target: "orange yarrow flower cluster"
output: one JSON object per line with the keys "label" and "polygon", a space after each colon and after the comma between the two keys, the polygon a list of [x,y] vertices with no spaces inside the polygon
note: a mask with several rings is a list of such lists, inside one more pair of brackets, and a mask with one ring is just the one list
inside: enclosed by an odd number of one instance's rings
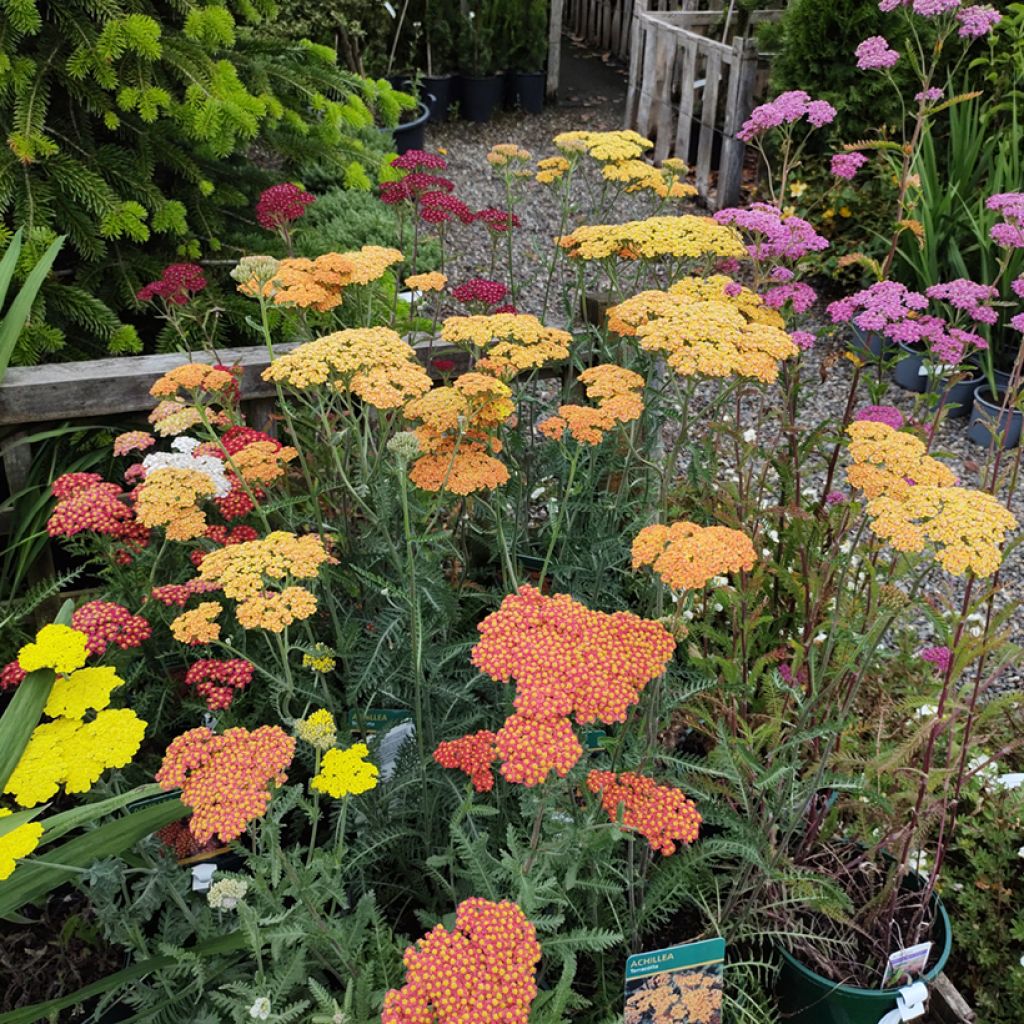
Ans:
{"label": "orange yarrow flower cluster", "polygon": [[425,272],[407,277],[404,282],[407,288],[423,292],[440,291],[444,289],[448,281],[447,276],[440,272]]}
{"label": "orange yarrow flower cluster", "polygon": [[472,653],[473,664],[496,681],[516,683],[515,711],[496,736],[495,746],[502,763],[501,772],[508,781],[533,786],[543,783],[552,769],[564,777],[583,753],[573,730],[570,715],[580,724],[622,722],[647,683],[663,673],[676,647],[674,638],[658,623],[640,618],[628,612],[604,613],[590,610],[567,595],[549,597],[529,586],[523,586],[478,626],[481,636]]}
{"label": "orange yarrow flower cluster", "polygon": [[151,386],[150,393],[153,397],[166,398],[177,397],[180,391],[195,393],[202,391],[209,392],[222,397],[226,394],[233,397],[237,390],[238,380],[231,372],[203,363],[189,363],[174,368],[163,375]]}
{"label": "orange yarrow flower cluster", "polygon": [[930,546],[935,549],[935,557],[947,571],[957,576],[970,572],[980,576],[991,576],[1001,565],[1006,534],[1018,526],[1015,516],[989,492],[956,486],[955,477],[947,466],[927,454],[925,444],[910,434],[876,421],[855,421],[846,429],[851,438],[849,449],[854,462],[847,470],[848,481],[869,499],[866,507],[872,532],[901,552],[920,553]]}
{"label": "orange yarrow flower cluster", "polygon": [[258,296],[261,291],[276,304],[326,312],[342,305],[344,288],[354,285],[364,285],[380,279],[391,266],[402,261],[404,255],[397,249],[366,244],[358,251],[324,254],[314,259],[302,258],[289,258],[280,261],[271,280],[263,282],[254,278],[239,285],[237,290],[251,297]]}
{"label": "orange yarrow flower cluster", "polygon": [[386,993],[381,1024],[527,1024],[532,1003],[537,993],[535,975],[541,952],[535,929],[518,905],[509,901],[493,902],[475,896],[462,902],[457,908],[454,928],[450,933],[440,923],[403,954],[407,980],[402,987]]}
{"label": "orange yarrow flower cluster", "polygon": [[669,525],[654,524],[644,528],[637,534],[632,546],[632,565],[635,570],[647,565],[673,590],[701,589],[713,578],[730,572],[749,571],[756,561],[756,554],[750,538],[740,531],[720,526],[703,527],[688,521],[678,521]]}
{"label": "orange yarrow flower cluster", "polygon": [[561,405],[556,414],[538,424],[538,429],[543,435],[556,440],[562,437],[566,429],[578,443],[596,445],[602,441],[607,431],[618,425],[639,419],[644,407],[641,394],[645,381],[639,374],[613,364],[602,364],[583,371],[578,378],[585,388],[587,397],[596,400],[596,407],[591,407],[571,404]]}
{"label": "orange yarrow flower cluster", "polygon": [[476,792],[488,792],[493,789],[494,781],[492,766],[497,759],[497,752],[495,746],[496,734],[486,729],[453,740],[440,743],[433,753],[434,761],[447,769],[457,769],[468,775]]}
{"label": "orange yarrow flower cluster", "polygon": [[432,384],[430,377],[417,359],[414,350],[393,330],[383,327],[345,329],[301,345],[287,354],[277,357],[262,374],[264,380],[285,383],[300,390],[328,385],[341,393],[349,393],[377,409],[394,409],[429,391]]}
{"label": "orange yarrow flower cluster", "polygon": [[567,359],[572,336],[566,331],[545,326],[534,315],[513,313],[497,313],[488,315],[455,316],[447,318],[442,325],[440,338],[447,343],[471,348],[484,354],[477,362],[477,367],[504,378],[510,378],[523,371],[538,368],[548,363]]}
{"label": "orange yarrow flower cluster", "polygon": [[435,389],[406,405],[404,412],[407,418],[421,423],[415,432],[422,453],[410,467],[409,478],[417,487],[430,492],[446,490],[454,494],[463,495],[500,486],[509,480],[508,468],[494,455],[503,449],[495,431],[515,410],[507,383],[485,374],[470,372],[462,375],[451,385]]}
{"label": "orange yarrow flower cluster", "polygon": [[167,750],[156,780],[164,790],[181,789],[181,801],[193,811],[188,828],[199,843],[207,843],[216,835],[225,843],[243,834],[249,822],[264,816],[271,798],[271,787],[283,785],[287,778],[285,771],[294,757],[295,739],[276,726],[262,726],[251,732],[243,728],[233,728],[218,736],[206,727],[192,729],[174,739]]}
{"label": "orange yarrow flower cluster", "polygon": [[798,348],[783,328],[781,314],[763,304],[755,294],[732,283],[721,274],[710,279],[686,278],[673,285],[665,292],[645,291],[608,310],[609,329],[617,333],[638,338],[641,349],[663,355],[674,371],[681,376],[723,377],[737,375],[771,383],[777,379],[780,362],[798,355]]}
{"label": "orange yarrow flower cluster", "polygon": [[694,803],[679,789],[658,784],[652,778],[636,773],[628,772],[617,775],[609,771],[591,771],[587,777],[587,786],[591,793],[601,793],[602,807],[613,823],[618,821],[621,807],[622,826],[644,836],[654,850],[668,856],[676,852],[678,841],[688,845],[697,840],[702,819]]}
{"label": "orange yarrow flower cluster", "polygon": [[220,635],[220,625],[216,620],[223,610],[223,606],[217,601],[202,602],[194,609],[182,613],[171,622],[170,629],[175,639],[191,646],[216,642]]}

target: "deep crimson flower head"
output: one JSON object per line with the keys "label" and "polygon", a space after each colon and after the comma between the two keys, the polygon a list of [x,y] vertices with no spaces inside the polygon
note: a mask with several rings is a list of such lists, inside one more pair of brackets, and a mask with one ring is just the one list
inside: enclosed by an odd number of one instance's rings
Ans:
{"label": "deep crimson flower head", "polygon": [[391,161],[391,166],[402,170],[415,171],[420,169],[437,170],[446,169],[448,165],[446,160],[438,154],[428,152],[418,149],[411,149]]}
{"label": "deep crimson flower head", "polygon": [[444,358],[437,358],[432,360],[432,366],[442,373],[447,373],[455,369],[457,363],[453,360]]}
{"label": "deep crimson flower head", "polygon": [[495,306],[503,302],[507,294],[507,289],[502,283],[487,279],[473,278],[460,285],[452,290],[452,296],[458,301],[464,304],[479,302],[489,306]]}
{"label": "deep crimson flower head", "polygon": [[151,301],[159,296],[169,303],[177,305],[184,305],[196,294],[206,288],[207,284],[203,269],[199,265],[191,263],[177,263],[168,265],[163,272],[161,278],[146,285],[136,293],[136,298],[141,302]]}
{"label": "deep crimson flower head", "polygon": [[17,659],[3,666],[0,670],[0,691],[3,691],[14,688],[22,682],[27,674],[20,666]]}
{"label": "deep crimson flower head", "polygon": [[189,668],[184,680],[187,685],[195,688],[197,695],[205,699],[209,710],[216,711],[225,709],[230,706],[236,693],[244,689],[252,680],[254,669],[251,663],[243,659],[202,659],[192,664]]}
{"label": "deep crimson flower head", "polygon": [[98,656],[104,654],[109,645],[113,644],[125,650],[138,647],[151,636],[152,630],[150,624],[143,616],[133,614],[126,608],[116,603],[97,600],[84,604],[73,613],[71,623],[73,628],[87,634],[87,647],[90,653]]}
{"label": "deep crimson flower head", "polygon": [[474,215],[466,203],[454,196],[444,191],[429,191],[419,196],[421,219],[428,223],[446,223],[455,217],[466,225],[473,221]]}
{"label": "deep crimson flower head", "polygon": [[440,743],[434,752],[434,760],[443,767],[460,770],[469,776],[476,792],[487,792],[493,790],[494,782],[492,767],[498,756],[495,747],[496,734],[487,730],[482,730],[454,740]]}
{"label": "deep crimson flower head", "polygon": [[505,304],[494,308],[491,312],[493,314],[512,314],[514,315],[518,313],[517,307],[511,304]]}
{"label": "deep crimson flower head", "polygon": [[475,220],[483,222],[489,230],[499,233],[503,233],[509,230],[520,226],[520,220],[518,216],[508,211],[493,207],[489,207],[479,211],[475,216]]}
{"label": "deep crimson flower head", "polygon": [[304,214],[307,206],[315,201],[315,197],[292,183],[285,182],[270,187],[262,192],[256,205],[256,218],[261,227],[270,230],[275,230],[285,224],[298,219]]}

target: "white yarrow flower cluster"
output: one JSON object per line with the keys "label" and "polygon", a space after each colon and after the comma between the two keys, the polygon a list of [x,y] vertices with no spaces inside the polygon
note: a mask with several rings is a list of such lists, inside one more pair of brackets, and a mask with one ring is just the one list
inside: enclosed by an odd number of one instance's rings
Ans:
{"label": "white yarrow flower cluster", "polygon": [[238,902],[244,898],[248,891],[248,882],[244,879],[227,877],[214,882],[207,893],[207,901],[210,907],[216,909],[232,910],[237,906]]}
{"label": "white yarrow flower cluster", "polygon": [[152,453],[143,460],[143,468],[147,475],[157,469],[168,468],[184,469],[201,473],[211,480],[215,488],[214,496],[220,498],[225,497],[231,492],[231,484],[227,476],[224,461],[212,455],[196,455],[195,450],[202,443],[193,437],[183,436],[175,439],[172,444],[174,451]]}

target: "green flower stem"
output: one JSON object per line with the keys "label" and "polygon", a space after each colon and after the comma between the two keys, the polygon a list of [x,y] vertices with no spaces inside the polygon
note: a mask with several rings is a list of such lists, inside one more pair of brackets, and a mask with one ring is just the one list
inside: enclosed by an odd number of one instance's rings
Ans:
{"label": "green flower stem", "polygon": [[551,534],[540,574],[538,586],[542,591],[551,558],[566,516],[566,509],[569,502],[582,448],[577,444],[571,459],[564,493]]}

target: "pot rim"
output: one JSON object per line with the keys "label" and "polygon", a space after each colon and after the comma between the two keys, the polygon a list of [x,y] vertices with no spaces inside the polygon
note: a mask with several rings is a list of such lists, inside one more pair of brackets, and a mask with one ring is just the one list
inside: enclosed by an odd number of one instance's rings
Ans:
{"label": "pot rim", "polygon": [[[776,942],[776,946],[785,961],[823,988],[827,988],[830,994],[837,993],[880,1002],[885,1001],[894,1002],[899,988],[875,989],[868,989],[833,981],[825,977],[803,963],[780,943]],[[944,934],[944,941],[937,960],[932,968],[925,972],[920,978],[926,982],[931,982],[942,972],[950,956],[952,947],[952,924],[947,911],[937,892],[933,892],[932,899],[935,903],[938,911],[937,922],[941,922]]]}
{"label": "pot rim", "polygon": [[418,100],[419,114],[414,120],[398,124],[393,127],[387,127],[379,129],[380,131],[393,134],[411,129],[417,127],[426,122],[430,115],[430,110],[424,102]]}
{"label": "pot rim", "polygon": [[[993,391],[987,379],[974,390],[974,401],[990,408],[998,414],[1003,412],[1001,405],[992,400],[998,397]],[[1011,406],[1005,410],[1005,414],[1024,415],[1020,409]],[[983,393],[992,396],[984,398]]]}

